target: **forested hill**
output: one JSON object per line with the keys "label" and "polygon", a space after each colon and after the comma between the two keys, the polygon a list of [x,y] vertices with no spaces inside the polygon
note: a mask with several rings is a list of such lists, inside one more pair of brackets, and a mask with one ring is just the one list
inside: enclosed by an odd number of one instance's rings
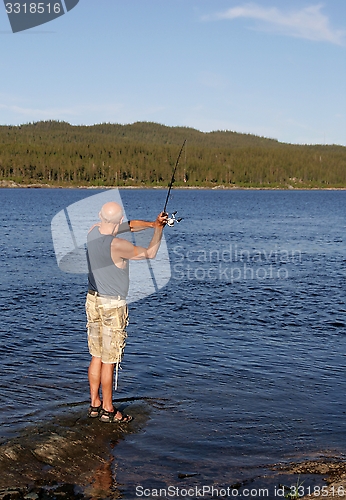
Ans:
{"label": "forested hill", "polygon": [[187,140],[176,174],[176,185],[192,186],[257,187],[331,187],[346,187],[346,147],[313,145],[300,146],[281,143],[276,140],[228,131],[218,131],[206,133],[187,127],[168,127],[154,123],[138,122],[130,125],[104,124],[89,126],[73,126],[65,122],[47,121],[18,126],[0,126],[0,180],[13,181],[20,184],[83,185],[108,186],[165,186],[169,183],[179,151],[185,139]]}

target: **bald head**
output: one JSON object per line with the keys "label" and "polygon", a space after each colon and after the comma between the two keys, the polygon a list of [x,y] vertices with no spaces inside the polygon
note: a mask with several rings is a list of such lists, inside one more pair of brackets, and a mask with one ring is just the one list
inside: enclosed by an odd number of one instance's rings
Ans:
{"label": "bald head", "polygon": [[122,208],[118,203],[114,202],[108,202],[102,206],[101,210],[99,215],[102,221],[103,222],[107,223],[118,224],[120,223],[123,216],[123,212]]}

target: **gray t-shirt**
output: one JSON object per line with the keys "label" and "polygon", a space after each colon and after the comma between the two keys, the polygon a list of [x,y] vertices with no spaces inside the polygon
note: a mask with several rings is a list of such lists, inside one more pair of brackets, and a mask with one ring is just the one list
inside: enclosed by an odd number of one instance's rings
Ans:
{"label": "gray t-shirt", "polygon": [[122,269],[116,266],[113,262],[111,256],[111,244],[114,238],[114,235],[104,235],[99,232],[99,227],[95,226],[89,233],[87,237],[87,248],[88,278],[89,290],[95,291],[102,295],[111,296],[119,296],[123,298],[127,297],[129,286],[129,264],[126,260],[126,267]]}

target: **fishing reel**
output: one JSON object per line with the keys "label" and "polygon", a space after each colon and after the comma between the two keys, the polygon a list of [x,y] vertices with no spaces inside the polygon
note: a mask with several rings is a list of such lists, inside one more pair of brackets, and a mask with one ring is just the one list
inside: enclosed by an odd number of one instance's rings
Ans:
{"label": "fishing reel", "polygon": [[170,217],[169,216],[167,220],[167,224],[169,227],[173,227],[176,221],[178,224],[183,219],[182,217],[178,218],[175,217],[175,216],[177,213],[177,211],[176,211],[172,213]]}

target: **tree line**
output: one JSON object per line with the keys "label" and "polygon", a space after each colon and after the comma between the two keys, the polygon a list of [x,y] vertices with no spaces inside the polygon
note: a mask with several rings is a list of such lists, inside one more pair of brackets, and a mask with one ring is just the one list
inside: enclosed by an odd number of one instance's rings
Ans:
{"label": "tree line", "polygon": [[168,184],[182,143],[186,139],[186,145],[181,156],[175,179],[177,186],[272,187],[331,188],[346,187],[346,147],[334,145],[295,145],[281,143],[277,140],[229,131],[218,131],[206,133],[187,127],[168,127],[154,123],[138,122],[130,125],[104,124],[89,126],[73,126],[65,122],[46,121],[17,126],[0,126],[0,180],[13,181],[20,184],[33,184],[37,183],[66,186],[155,186]]}

